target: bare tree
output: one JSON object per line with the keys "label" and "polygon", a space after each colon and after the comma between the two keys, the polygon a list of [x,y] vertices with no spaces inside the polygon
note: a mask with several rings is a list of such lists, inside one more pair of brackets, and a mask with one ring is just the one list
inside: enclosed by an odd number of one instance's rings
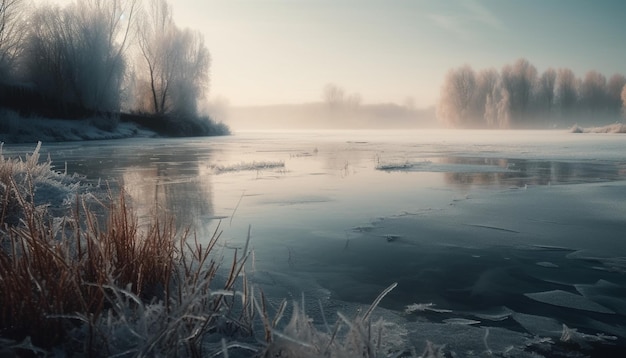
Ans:
{"label": "bare tree", "polygon": [[586,74],[582,82],[580,96],[582,105],[593,114],[605,110],[607,106],[607,84],[606,77],[596,71],[588,71]]}
{"label": "bare tree", "polygon": [[536,83],[536,88],[534,96],[534,102],[540,116],[550,115],[553,109],[555,94],[555,89],[557,74],[556,70],[553,68],[549,68],[543,72]]}
{"label": "bare tree", "polygon": [[505,88],[501,88],[501,97],[496,106],[497,110],[497,120],[498,128],[509,128],[511,125],[511,116],[510,107],[511,109],[510,100],[510,94]]}
{"label": "bare tree", "polygon": [[623,86],[621,93],[622,109],[622,113],[625,118],[626,118],[626,85]]}
{"label": "bare tree", "polygon": [[503,87],[507,90],[510,96],[510,111],[516,120],[523,120],[527,119],[529,105],[531,97],[531,93],[536,81],[537,73],[536,68],[525,59],[520,58],[512,65],[507,65],[502,68],[501,75]]}
{"label": "bare tree", "polygon": [[169,44],[173,42],[175,27],[171,11],[171,7],[165,0],[157,0],[152,2],[147,11],[142,14],[141,21],[137,22],[138,45],[142,58],[140,62],[146,67],[140,69],[140,74],[139,103],[140,109],[157,114],[165,114],[167,107],[166,101],[168,94],[172,70],[175,66],[172,54],[167,52],[173,50]]}
{"label": "bare tree", "polygon": [[70,89],[69,81],[73,77],[69,71],[74,65],[71,51],[71,44],[68,32],[73,23],[66,14],[59,6],[43,5],[35,9],[31,16],[32,25],[27,36],[22,61],[22,66],[24,70],[24,76],[26,80],[35,84],[41,92],[62,100],[68,100]]}
{"label": "bare tree", "polygon": [[208,88],[210,59],[209,53],[204,43],[204,38],[200,33],[187,30],[181,30],[175,25],[172,15],[171,7],[166,0],[153,0],[149,5],[137,25],[139,57],[138,72],[139,82],[137,107],[142,110],[161,115],[175,113],[183,115],[196,115],[198,99]]}
{"label": "bare tree", "polygon": [[[95,104],[96,108],[101,107],[109,109],[119,109],[121,102],[121,95],[126,73],[126,54],[132,39],[132,29],[139,6],[139,0],[84,0],[83,10],[78,9],[83,16],[82,22],[87,34],[89,29],[93,28],[91,36],[94,44],[100,43],[100,51],[92,53],[92,59],[87,60],[101,65],[98,78],[91,77],[90,81],[93,88],[91,102]],[[96,23],[99,28],[94,28]]]}
{"label": "bare tree", "polygon": [[19,55],[22,48],[21,44],[25,33],[24,8],[25,0],[0,0],[0,78],[4,80],[9,78],[15,67],[15,62]]}
{"label": "bare tree", "polygon": [[626,76],[619,74],[614,74],[609,78],[607,85],[607,94],[609,103],[608,105],[611,111],[614,111],[614,113],[618,113],[620,110],[622,105],[621,96],[621,92],[623,88],[626,84]]}
{"label": "bare tree", "polygon": [[184,117],[197,116],[198,103],[199,99],[206,93],[209,85],[209,76],[210,56],[202,34],[196,31],[185,29],[177,33],[175,42],[176,48],[175,53],[179,55],[180,57],[172,79],[173,85],[171,94],[172,100],[171,112]]}
{"label": "bare tree", "polygon": [[578,100],[578,82],[574,73],[571,69],[565,68],[561,68],[557,70],[557,74],[555,88],[555,101],[562,116],[571,115],[572,111],[574,110]]}
{"label": "bare tree", "polygon": [[327,106],[332,110],[340,108],[346,100],[346,91],[341,87],[332,83],[328,83],[330,84],[326,84],[323,90],[322,97]]}
{"label": "bare tree", "polygon": [[491,114],[487,115],[487,107],[492,105],[492,103],[487,104],[487,98],[490,97],[489,102],[493,101],[492,93],[498,84],[500,79],[497,70],[493,68],[480,70],[477,74],[475,90],[473,92],[471,108],[471,119],[473,123],[472,126],[484,127],[485,125],[490,126],[492,125],[487,123],[487,118],[492,118]]}
{"label": "bare tree", "polygon": [[85,108],[106,111],[117,111],[120,106],[120,94],[125,72],[124,54],[136,5],[136,0],[80,0],[63,8],[56,6],[43,6],[36,8],[32,16],[32,24],[25,45],[24,67],[26,77],[38,86],[40,90],[57,99],[75,103]]}
{"label": "bare tree", "polygon": [[484,117],[487,127],[492,128],[505,129],[511,127],[510,102],[510,96],[507,90],[502,87],[502,82],[498,80],[493,87],[491,92],[486,96]]}
{"label": "bare tree", "polygon": [[471,114],[471,106],[473,95],[476,85],[476,77],[474,71],[468,64],[457,69],[450,70],[447,74],[443,84],[437,110],[437,118],[447,126],[452,127],[463,127],[468,125],[468,121]]}

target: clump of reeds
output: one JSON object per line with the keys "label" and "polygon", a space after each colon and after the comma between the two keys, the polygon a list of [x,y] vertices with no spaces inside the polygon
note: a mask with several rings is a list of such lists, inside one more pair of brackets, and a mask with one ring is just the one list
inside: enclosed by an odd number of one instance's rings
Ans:
{"label": "clump of reeds", "polygon": [[291,318],[287,325],[280,331],[275,329],[277,322],[280,318],[285,307],[284,301],[271,325],[267,324],[272,335],[267,339],[268,343],[263,352],[263,357],[296,357],[300,358],[329,357],[337,358],[362,357],[373,358],[378,357],[399,356],[404,352],[396,347],[389,347],[385,342],[385,322],[381,319],[374,322],[371,320],[373,312],[380,302],[397,284],[395,282],[380,294],[363,314],[359,314],[352,319],[337,311],[338,318],[331,330],[325,320],[324,325],[325,329],[319,330],[304,311],[304,297],[301,305],[294,301]]}
{"label": "clump of reeds", "polygon": [[[38,148],[26,159],[9,160],[2,157],[0,164],[1,193],[3,200],[0,222],[0,336],[14,342],[13,347],[24,350],[24,344],[16,343],[28,339],[29,346],[47,349],[62,347],[92,355],[106,355],[123,353],[145,355],[168,355],[172,353],[188,355],[201,348],[206,334],[223,332],[249,334],[250,328],[244,315],[254,310],[241,310],[239,316],[232,313],[235,289],[247,257],[235,257],[225,283],[216,289],[213,284],[219,261],[213,254],[220,232],[216,232],[205,246],[190,238],[189,232],[177,232],[172,219],[156,213],[146,225],[140,225],[122,190],[117,198],[111,193],[107,200],[93,206],[77,195],[67,214],[61,218],[50,215],[47,206],[36,202],[37,184],[51,172],[49,162],[38,164]],[[244,309],[249,303],[242,299]]]}

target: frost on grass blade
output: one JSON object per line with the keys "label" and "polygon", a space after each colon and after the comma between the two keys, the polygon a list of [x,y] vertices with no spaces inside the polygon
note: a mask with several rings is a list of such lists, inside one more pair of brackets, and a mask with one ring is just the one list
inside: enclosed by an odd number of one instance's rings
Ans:
{"label": "frost on grass blade", "polygon": [[429,311],[439,313],[448,313],[452,312],[451,310],[447,309],[439,309],[434,307],[437,306],[433,303],[413,303],[415,304],[407,305],[404,311],[407,315],[408,314],[416,312],[420,312]]}

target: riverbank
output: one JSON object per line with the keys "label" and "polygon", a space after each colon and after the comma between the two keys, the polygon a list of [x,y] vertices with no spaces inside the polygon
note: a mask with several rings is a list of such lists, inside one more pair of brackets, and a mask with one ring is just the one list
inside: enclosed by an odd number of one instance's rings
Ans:
{"label": "riverbank", "polygon": [[82,119],[54,119],[35,116],[22,116],[14,111],[0,108],[0,142],[9,143],[36,143],[40,141],[47,143],[56,142],[134,138],[211,136],[226,135],[230,134],[228,127],[221,123],[216,123],[207,117],[177,122],[167,118],[154,118],[137,115],[126,115],[110,118],[103,116],[94,116]]}

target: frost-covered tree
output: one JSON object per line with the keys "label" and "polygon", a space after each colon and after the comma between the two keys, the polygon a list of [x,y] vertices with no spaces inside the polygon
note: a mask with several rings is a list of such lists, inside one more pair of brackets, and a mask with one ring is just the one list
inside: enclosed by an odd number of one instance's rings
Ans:
{"label": "frost-covered tree", "polygon": [[449,127],[467,127],[471,114],[471,106],[476,84],[476,76],[474,71],[469,65],[465,65],[459,68],[450,70],[447,74],[443,84],[437,110],[437,118]]}
{"label": "frost-covered tree", "polygon": [[64,7],[46,5],[35,8],[31,18],[31,26],[25,42],[25,52],[23,58],[23,65],[25,78],[33,83],[43,92],[56,99],[74,103],[86,109],[105,111],[114,111],[120,109],[120,95],[125,72],[125,64],[124,53],[136,6],[136,0],[81,0]]}
{"label": "frost-covered tree", "polygon": [[574,73],[571,69],[565,68],[561,68],[557,70],[557,74],[555,86],[555,102],[561,115],[566,116],[571,115],[574,110],[578,100],[578,82]]}
{"label": "frost-covered tree", "polygon": [[70,100],[69,95],[73,92],[71,82],[75,76],[72,72],[75,65],[75,60],[73,43],[76,41],[72,35],[77,31],[73,28],[76,23],[67,12],[63,11],[59,6],[44,5],[36,8],[31,15],[31,26],[25,42],[22,63],[25,80],[34,84],[42,92],[60,100]]}
{"label": "frost-covered tree", "polygon": [[181,57],[173,77],[173,91],[171,92],[172,102],[172,113],[185,117],[196,116],[198,111],[198,102],[203,96],[207,90],[209,85],[209,74],[210,58],[208,50],[204,42],[204,38],[201,33],[187,29],[178,32],[175,41],[176,52]]}
{"label": "frost-covered tree", "polygon": [[498,128],[509,128],[511,125],[511,116],[510,107],[511,109],[510,100],[510,94],[506,88],[501,88],[501,97],[496,106],[497,110],[497,122]]}
{"label": "frost-covered tree", "polygon": [[350,111],[353,114],[359,110],[363,99],[359,93],[349,93],[342,87],[333,83],[327,83],[322,91],[322,99],[328,110],[337,114],[348,114]]}
{"label": "frost-covered tree", "polygon": [[0,0],[0,81],[5,81],[10,78],[12,73],[14,73],[17,59],[20,53],[22,48],[21,44],[24,36],[26,22],[24,21],[25,13],[25,0]]}
{"label": "frost-covered tree", "polygon": [[620,110],[622,105],[621,94],[623,88],[626,84],[626,76],[619,74],[614,74],[609,78],[607,85],[607,97],[609,109],[615,113],[618,113]]}
{"label": "frost-covered tree", "polygon": [[553,124],[559,121],[574,123],[579,120],[599,119],[617,115],[623,104],[621,94],[626,82],[626,76],[616,73],[607,81],[606,77],[597,71],[589,71],[582,79],[577,77],[571,69],[565,68],[558,69],[548,68],[539,77],[535,67],[522,57],[513,64],[503,66],[500,73],[493,69],[482,70],[475,73],[468,65],[449,71],[443,85],[437,113],[439,119],[447,125],[453,127],[477,127],[498,128],[540,126],[544,127],[548,121]]}
{"label": "frost-covered tree", "polygon": [[189,115],[196,116],[198,101],[208,87],[210,59],[209,53],[204,43],[204,38],[200,33],[189,30],[180,30],[174,23],[171,7],[166,0],[154,0],[149,3],[137,27],[139,58],[136,69],[138,78],[136,107],[143,111],[160,115],[169,114]]}
{"label": "frost-covered tree", "polygon": [[624,85],[621,92],[622,110],[622,114],[626,119],[626,85]]}
{"label": "frost-covered tree", "polygon": [[600,112],[605,112],[608,108],[607,82],[605,76],[596,71],[588,71],[582,81],[580,92],[580,99],[581,103],[587,111],[591,112],[592,116],[597,114]]}
{"label": "frost-covered tree", "polygon": [[511,124],[510,103],[510,96],[507,90],[504,88],[499,80],[494,86],[490,94],[486,96],[484,118],[488,128],[494,128],[503,129],[510,128]]}
{"label": "frost-covered tree", "polygon": [[508,93],[510,97],[510,112],[516,120],[525,120],[527,119],[532,90],[535,85],[537,74],[536,68],[526,59],[520,58],[512,65],[506,65],[502,68],[501,73],[502,86]]}
{"label": "frost-covered tree", "polygon": [[550,116],[552,112],[554,103],[557,72],[554,68],[548,68],[540,75],[536,83],[536,87],[534,92],[533,101],[539,117]]}
{"label": "frost-covered tree", "polygon": [[[476,85],[472,96],[471,115],[472,127],[481,127],[485,126],[485,122],[490,115],[486,115],[487,107],[492,105],[493,96],[492,95],[499,82],[499,75],[496,69],[492,68],[479,71],[476,76]],[[492,123],[487,123],[487,126],[492,126]],[[488,98],[490,103],[486,103]]]}
{"label": "frost-covered tree", "polygon": [[322,98],[325,104],[331,109],[336,109],[342,106],[346,99],[346,91],[341,87],[337,85],[332,83],[327,83],[322,92]]}

